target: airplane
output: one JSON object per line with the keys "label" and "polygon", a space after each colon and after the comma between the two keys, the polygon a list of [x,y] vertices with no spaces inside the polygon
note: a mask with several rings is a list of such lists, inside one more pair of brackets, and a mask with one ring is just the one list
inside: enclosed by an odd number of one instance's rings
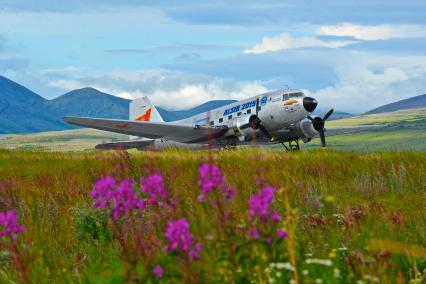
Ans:
{"label": "airplane", "polygon": [[150,101],[148,97],[144,97],[133,100],[129,106],[129,120],[106,119],[82,117],[63,117],[64,121],[70,124],[129,135],[130,140],[99,144],[95,149],[128,149],[135,148],[139,150],[160,149],[171,147],[193,149],[224,148],[233,148],[239,145],[267,145],[280,143],[288,151],[300,150],[299,140],[307,143],[319,135],[323,147],[327,146],[325,136],[344,134],[377,128],[382,125],[350,126],[325,128],[325,123],[335,110],[331,109],[322,117],[312,114],[318,105],[318,101],[312,97],[306,96],[301,89],[287,89],[269,92],[233,103],[177,121],[165,122],[156,108]]}

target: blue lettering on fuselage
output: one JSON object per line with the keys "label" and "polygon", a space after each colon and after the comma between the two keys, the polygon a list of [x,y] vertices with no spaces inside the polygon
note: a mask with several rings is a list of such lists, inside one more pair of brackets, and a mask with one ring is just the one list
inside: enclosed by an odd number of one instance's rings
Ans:
{"label": "blue lettering on fuselage", "polygon": [[255,106],[256,104],[256,100],[254,100],[249,102],[248,102],[241,105],[236,106],[229,108],[224,111],[223,116],[230,115],[241,110],[244,110]]}

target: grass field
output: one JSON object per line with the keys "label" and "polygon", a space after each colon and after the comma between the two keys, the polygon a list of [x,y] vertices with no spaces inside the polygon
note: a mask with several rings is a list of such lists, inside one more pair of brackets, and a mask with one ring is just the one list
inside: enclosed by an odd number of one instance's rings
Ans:
{"label": "grass field", "polygon": [[[326,126],[348,126],[368,124],[386,124],[386,128],[346,135],[334,136],[327,139],[330,148],[337,150],[354,151],[380,151],[385,150],[426,151],[426,108],[413,109],[381,114],[367,115],[327,122]],[[96,145],[105,142],[112,142],[122,140],[127,140],[129,136],[91,129],[77,129],[73,130],[48,132],[24,135],[18,135],[6,134],[0,135],[0,148],[23,150],[52,151],[82,151],[93,150]],[[315,149],[319,147],[319,139],[315,139],[310,143],[301,145],[303,149]],[[282,147],[273,146],[272,149],[284,151]]]}
{"label": "grass field", "polygon": [[[100,283],[147,282],[178,283],[382,283],[424,283],[426,272],[426,152],[383,152],[357,153],[316,150],[297,153],[251,150],[207,152],[170,151],[160,152],[99,152],[59,153],[0,150],[0,211],[16,209],[20,221],[27,229],[14,241],[0,238],[0,283],[30,282],[37,283]],[[134,177],[138,184],[139,177],[155,172],[160,172],[164,177],[169,196],[176,201],[176,206],[150,207],[138,215],[131,215],[118,221],[111,220],[108,209],[94,209],[89,193],[97,179],[108,173],[118,180]],[[191,260],[182,253],[167,253],[162,249],[167,242],[165,232],[168,221],[187,217],[195,241],[203,245],[198,259]],[[198,165],[208,161],[218,164],[224,173],[226,185],[236,188],[236,195],[230,200],[222,198],[220,191],[210,192],[205,202],[199,202]],[[276,188],[272,205],[281,217],[279,223],[255,222],[249,218],[248,199],[264,185],[270,185]],[[283,240],[266,236],[278,227],[287,230],[288,237]],[[248,231],[256,225],[262,237],[256,238]],[[159,264],[165,274],[160,278],[152,271]]]}
{"label": "grass field", "polygon": [[[328,137],[327,141],[330,147],[335,150],[358,151],[375,151],[392,150],[399,151],[403,150],[408,151],[426,151],[426,109],[422,108],[420,109],[413,109],[398,111],[390,113],[386,113],[358,116],[346,119],[337,120],[328,122],[326,126],[354,126],[368,124],[385,124],[385,128],[351,134]],[[311,149],[316,147],[315,143],[305,144],[305,149]],[[316,144],[320,143],[317,138]]]}

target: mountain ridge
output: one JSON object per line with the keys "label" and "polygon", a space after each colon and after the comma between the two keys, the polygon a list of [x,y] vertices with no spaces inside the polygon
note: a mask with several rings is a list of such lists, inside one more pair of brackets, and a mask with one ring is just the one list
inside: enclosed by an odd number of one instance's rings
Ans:
{"label": "mountain ridge", "polygon": [[409,98],[397,101],[392,103],[386,104],[371,110],[365,113],[366,114],[373,114],[389,112],[405,109],[419,108],[426,107],[426,94],[416,96]]}

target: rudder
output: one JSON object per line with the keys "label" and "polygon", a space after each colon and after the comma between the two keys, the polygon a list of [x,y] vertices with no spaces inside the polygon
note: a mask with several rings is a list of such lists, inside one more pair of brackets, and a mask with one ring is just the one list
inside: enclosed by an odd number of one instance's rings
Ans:
{"label": "rudder", "polygon": [[143,121],[160,122],[164,122],[164,121],[160,114],[153,104],[151,102],[147,96],[146,96],[134,100],[130,102],[129,109],[129,119],[133,121]]}

